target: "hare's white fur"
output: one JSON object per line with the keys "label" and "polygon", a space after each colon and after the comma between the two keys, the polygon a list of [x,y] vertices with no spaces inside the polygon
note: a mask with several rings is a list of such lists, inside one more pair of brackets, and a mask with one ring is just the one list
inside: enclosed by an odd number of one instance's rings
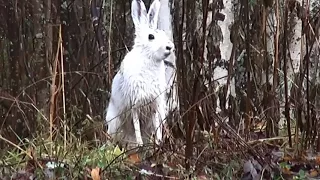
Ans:
{"label": "hare's white fur", "polygon": [[[165,97],[166,85],[164,60],[173,52],[174,46],[172,42],[167,36],[164,31],[157,30],[157,22],[160,5],[160,0],[154,0],[148,13],[147,12],[144,3],[140,0],[132,0],[131,13],[135,28],[135,33],[136,37],[134,43],[133,49],[126,55],[121,64],[119,71],[115,76],[112,83],[111,96],[107,110],[106,119],[108,126],[108,134],[117,140],[126,141],[129,143],[137,143],[140,145],[147,140],[152,133],[155,133],[156,142],[162,141],[162,123],[166,114],[166,106]],[[154,38],[149,39],[149,35],[153,35]]]}

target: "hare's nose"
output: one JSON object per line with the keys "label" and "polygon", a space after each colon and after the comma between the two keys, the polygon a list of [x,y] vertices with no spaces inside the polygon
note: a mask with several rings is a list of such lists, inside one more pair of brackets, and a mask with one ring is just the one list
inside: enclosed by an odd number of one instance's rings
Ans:
{"label": "hare's nose", "polygon": [[166,50],[170,50],[169,51],[173,48],[170,46],[166,46]]}

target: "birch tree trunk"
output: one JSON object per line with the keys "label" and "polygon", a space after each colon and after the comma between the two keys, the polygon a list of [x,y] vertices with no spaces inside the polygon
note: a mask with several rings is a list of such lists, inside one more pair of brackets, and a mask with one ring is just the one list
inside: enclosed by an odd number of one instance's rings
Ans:
{"label": "birch tree trunk", "polygon": [[[278,101],[276,95],[276,90],[278,87],[278,75],[277,71],[279,70],[273,67],[278,63],[275,61],[276,53],[276,49],[275,44],[277,43],[276,40],[276,31],[278,27],[275,10],[275,8],[270,8],[266,7],[265,6],[267,15],[266,26],[266,47],[267,55],[266,60],[268,65],[265,74],[266,72],[266,77],[265,82],[270,85],[270,87],[266,86],[265,105],[264,109],[265,109],[266,116],[267,122],[267,129],[266,133],[268,137],[270,137],[274,136],[278,133],[277,126],[279,119],[280,113],[279,115]],[[269,67],[272,67],[272,69],[269,69]],[[273,65],[269,66],[269,64]]]}
{"label": "birch tree trunk", "polygon": [[[290,58],[292,62],[291,63],[287,65],[289,71],[288,72],[288,77],[292,79],[294,74],[299,72],[301,57],[301,50],[302,26],[302,21],[300,17],[298,17],[298,8],[300,8],[296,6],[290,15],[290,24],[292,24],[292,28],[291,32],[293,33],[291,40],[290,38],[289,46]],[[296,1],[298,4],[302,4],[302,0],[298,0]],[[289,86],[289,87],[292,86],[291,82]]]}
{"label": "birch tree trunk", "polygon": [[[167,111],[168,113],[180,108],[179,107],[178,96],[176,81],[176,69],[175,71],[176,63],[176,58],[175,54],[171,54],[166,60],[170,62],[171,62],[173,67],[166,65],[166,74],[167,90],[166,94],[167,100],[167,107],[168,107]],[[165,31],[172,41],[173,41],[172,16],[171,13],[171,8],[169,7],[173,6],[173,3],[170,3],[169,0],[161,0],[160,13],[159,15],[158,28]]]}
{"label": "birch tree trunk", "polygon": [[[318,18],[319,16],[319,12],[320,4],[319,0],[311,0],[309,1],[303,1],[300,3],[304,2],[303,6],[305,9],[309,9],[310,16],[304,28],[302,31],[308,31],[302,35],[302,41],[306,41],[308,48],[306,49],[302,49],[302,53],[304,58],[301,60],[310,60],[307,68],[309,69],[307,78],[304,82],[303,88],[309,91],[304,96],[306,100],[304,104],[306,104],[304,108],[306,113],[306,121],[305,119],[306,127],[306,142],[314,144],[315,142],[314,137],[318,135],[317,142],[317,152],[320,152],[319,123],[319,119],[320,115],[319,111],[320,105],[320,73],[319,69],[320,63],[320,54],[319,56],[320,48],[319,34],[320,32],[320,22]],[[306,90],[302,92],[307,92]],[[304,15],[301,16],[304,17]]]}
{"label": "birch tree trunk", "polygon": [[[292,10],[289,16],[289,23],[291,26],[289,29],[291,34],[289,44],[289,53],[290,57],[287,66],[286,64],[287,70],[288,82],[288,89],[290,89],[288,93],[288,97],[291,97],[291,92],[292,87],[297,85],[298,80],[299,76],[297,76],[300,70],[300,65],[303,58],[302,48],[303,50],[302,41],[302,24],[301,15],[300,18],[298,13],[299,9],[301,4],[302,6],[302,0],[297,0],[295,4],[295,6]],[[296,111],[293,112],[293,111],[292,107],[288,110],[290,111],[290,115],[294,115]],[[297,116],[296,115],[291,118],[297,118]]]}
{"label": "birch tree trunk", "polygon": [[[225,17],[224,21],[218,21],[218,25],[220,26],[222,33],[223,39],[221,43],[220,44],[221,60],[224,60],[227,64],[231,63],[230,60],[232,50],[233,46],[230,39],[230,28],[234,21],[233,6],[233,1],[231,0],[223,0],[223,5],[224,7],[225,8],[221,9],[221,13],[225,15]],[[229,85],[227,84],[228,70],[224,68],[218,66],[215,70],[214,77],[214,79],[218,79],[219,87],[225,87],[226,85],[228,90],[225,95],[225,99],[226,103],[221,105],[225,106],[223,107],[217,108],[217,112],[227,109],[229,106],[228,100],[230,95],[231,95],[236,98],[235,87],[235,81],[233,75],[230,81]],[[218,101],[221,101],[219,97]],[[220,102],[218,103],[219,106]]]}
{"label": "birch tree trunk", "polygon": [[[313,38],[312,38],[314,42],[312,42],[313,44],[310,56],[311,62],[310,76],[311,84],[320,84],[320,73],[319,68],[320,64],[320,54],[319,56],[320,50],[320,42],[319,38],[320,32],[320,21],[318,20],[312,20],[314,21],[309,23],[311,24],[310,30],[311,36],[315,37]],[[317,0],[310,0],[310,7],[311,17],[319,16],[320,2]],[[304,40],[305,40],[304,37],[300,37]],[[300,3],[301,0],[299,0]],[[306,50],[304,49],[303,49],[304,51]]]}

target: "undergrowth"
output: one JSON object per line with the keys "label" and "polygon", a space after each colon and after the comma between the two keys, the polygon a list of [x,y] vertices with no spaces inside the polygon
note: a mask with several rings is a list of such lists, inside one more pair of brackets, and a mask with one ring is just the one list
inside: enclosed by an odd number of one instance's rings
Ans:
{"label": "undergrowth", "polygon": [[[38,124],[37,130],[31,138],[20,139],[17,135],[18,143],[14,143],[0,136],[0,141],[7,144],[6,148],[0,151],[0,178],[13,179],[31,178],[42,179],[91,179],[95,180],[104,179],[196,179],[240,179],[245,175],[244,170],[245,163],[253,157],[249,152],[248,148],[240,146],[240,142],[227,134],[220,134],[218,137],[206,131],[195,131],[194,137],[198,140],[194,142],[194,149],[192,159],[187,159],[192,165],[189,170],[185,169],[186,158],[185,157],[185,139],[173,137],[169,134],[163,143],[158,146],[154,144],[146,144],[142,147],[130,150],[126,150],[113,143],[106,137],[103,121],[99,121],[99,118],[92,118],[88,117],[80,122],[80,128],[72,128],[79,120],[79,116],[75,114],[69,120],[69,124],[66,139],[63,133],[63,128],[57,129],[52,133],[54,137],[51,141],[48,129],[48,122],[41,118],[37,118]],[[251,149],[255,147],[260,157],[267,157],[270,148],[266,148],[266,144],[259,143],[254,145],[250,145]],[[293,176],[297,179],[303,179],[305,171],[302,171]],[[280,167],[290,169],[290,164],[282,163]],[[273,179],[285,179],[281,174],[273,176]],[[256,167],[249,167],[249,170],[254,170]]]}
{"label": "undergrowth", "polygon": [[[95,139],[87,140],[80,134],[69,131],[67,135],[67,142],[60,131],[56,131],[52,143],[49,137],[50,135],[47,129],[46,122],[41,122],[42,125],[38,127],[39,131],[35,132],[32,138],[19,139],[19,143],[15,144],[1,136],[1,140],[9,145],[4,150],[0,152],[0,177],[10,178],[14,179],[18,177],[35,177],[38,179],[96,179],[93,177],[96,173],[102,179],[144,179],[148,177],[175,179],[185,179],[189,177],[193,179],[202,179],[205,177],[210,177],[216,179],[223,179],[238,176],[241,170],[240,159],[236,159],[237,153],[226,153],[210,138],[206,135],[203,139],[196,144],[197,150],[192,161],[194,165],[188,172],[184,167],[185,162],[184,151],[184,139],[168,141],[157,147],[155,144],[146,145],[138,149],[127,151],[114,144],[107,140],[103,141],[97,135]],[[83,128],[88,129],[97,127],[95,122],[89,120]],[[218,155],[219,153],[226,154],[224,157]],[[233,159],[231,162],[228,156]]]}

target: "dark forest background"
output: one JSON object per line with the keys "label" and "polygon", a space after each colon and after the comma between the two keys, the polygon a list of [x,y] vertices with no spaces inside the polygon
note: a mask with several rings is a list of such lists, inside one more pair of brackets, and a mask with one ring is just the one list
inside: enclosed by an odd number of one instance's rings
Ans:
{"label": "dark forest background", "polygon": [[[254,158],[263,166],[267,164],[273,170],[272,160],[266,156],[273,150],[283,151],[283,144],[294,152],[292,157],[301,157],[306,150],[320,151],[319,125],[320,91],[319,81],[305,78],[319,62],[319,4],[312,4],[312,11],[293,0],[281,0],[279,4],[271,0],[243,0],[235,1],[235,19],[230,29],[233,46],[230,60],[221,60],[219,43],[223,38],[217,22],[225,20],[220,12],[223,7],[223,0],[173,0],[175,6],[172,10],[174,40],[176,47],[177,80],[180,108],[170,119],[171,134],[163,148],[163,154],[183,148],[182,156],[190,160],[186,164],[184,158],[180,158],[182,166],[189,170],[193,165],[201,170],[205,165],[216,172],[223,172],[224,167],[229,167],[230,159],[235,160],[235,156],[240,154],[242,159]],[[104,115],[109,96],[110,84],[122,59],[132,44],[133,30],[130,14],[130,0],[91,0],[0,0],[0,148],[7,152],[18,147],[28,149],[30,142],[39,143],[41,139],[47,142],[60,142],[65,149],[75,143],[83,143],[93,148],[98,147],[107,141],[106,129]],[[283,74],[286,70],[283,65],[287,60],[288,44],[292,27],[290,14],[300,12],[299,17],[303,22],[303,45],[307,50],[301,61],[302,67],[293,80],[295,86],[280,92],[289,81]],[[266,32],[268,11],[280,10],[276,18],[280,24],[277,61],[261,55],[267,51]],[[215,92],[216,82],[210,78],[216,66],[225,66],[229,73],[228,78],[236,78],[236,96],[226,99],[226,85]],[[263,75],[273,79],[274,84],[262,84],[260,80]],[[216,115],[215,110],[217,106],[223,107],[228,99],[229,107],[222,108],[222,113]],[[206,23],[207,12],[212,12],[212,22]],[[285,127],[278,127],[280,119],[285,116]],[[213,59],[218,59],[220,63],[213,65]],[[229,123],[223,123],[224,117],[228,117]],[[274,69],[274,63],[278,69],[273,72],[267,69]],[[149,7],[151,0],[146,0],[145,4]],[[223,165],[216,165],[220,161],[227,162]],[[226,157],[217,161],[222,153]],[[219,96],[221,105],[215,102]],[[206,48],[209,55],[203,56]],[[264,143],[261,138],[265,139],[268,143]]]}

